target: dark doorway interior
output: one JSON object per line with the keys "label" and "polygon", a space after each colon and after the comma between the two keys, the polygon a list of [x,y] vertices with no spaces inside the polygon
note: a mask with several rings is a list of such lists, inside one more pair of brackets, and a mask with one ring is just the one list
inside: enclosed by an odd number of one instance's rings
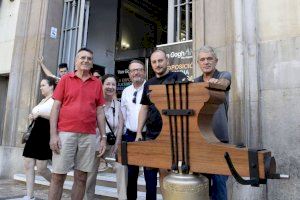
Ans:
{"label": "dark doorway interior", "polygon": [[7,93],[9,79],[8,76],[0,76],[0,146],[2,143],[3,131],[4,117],[6,105]]}
{"label": "dark doorway interior", "polygon": [[102,77],[105,73],[105,67],[100,65],[93,64],[93,67],[92,72],[96,71],[100,72],[100,74]]}
{"label": "dark doorway interior", "polygon": [[150,49],[154,47],[159,44],[163,44],[167,42],[167,37],[168,1],[150,0],[119,0],[118,19],[117,35],[116,50],[116,54],[119,54],[125,51],[132,50]]}
{"label": "dark doorway interior", "polygon": [[115,73],[118,78],[118,86],[117,90],[119,98],[123,89],[130,84],[128,73],[128,66],[131,60],[138,59],[145,63],[147,72],[147,78],[153,77],[153,72],[148,61],[151,53],[156,46],[157,45],[167,43],[167,37],[168,1],[152,0],[119,0],[118,11],[118,20],[115,53]]}

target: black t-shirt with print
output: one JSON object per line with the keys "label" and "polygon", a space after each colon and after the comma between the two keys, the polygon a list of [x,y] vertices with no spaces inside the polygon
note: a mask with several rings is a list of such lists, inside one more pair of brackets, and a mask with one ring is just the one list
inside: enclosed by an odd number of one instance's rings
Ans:
{"label": "black t-shirt with print", "polygon": [[150,139],[154,139],[158,136],[161,131],[162,127],[162,119],[160,114],[158,110],[155,106],[151,101],[149,97],[149,95],[151,91],[149,91],[149,86],[152,85],[156,85],[165,84],[169,82],[175,82],[182,81],[187,79],[186,75],[181,72],[169,72],[169,73],[162,77],[156,78],[158,77],[154,77],[150,79],[145,83],[142,97],[141,102],[142,105],[147,105],[149,106],[147,119],[146,122],[147,132],[146,136],[146,140]]}
{"label": "black t-shirt with print", "polygon": [[188,78],[187,77],[187,76],[181,72],[169,72],[169,73],[162,77],[156,78],[158,77],[154,77],[148,80],[144,85],[143,96],[142,94],[141,103],[143,105],[151,105],[152,103],[149,98],[149,85],[157,85],[164,84],[170,81],[182,81]]}

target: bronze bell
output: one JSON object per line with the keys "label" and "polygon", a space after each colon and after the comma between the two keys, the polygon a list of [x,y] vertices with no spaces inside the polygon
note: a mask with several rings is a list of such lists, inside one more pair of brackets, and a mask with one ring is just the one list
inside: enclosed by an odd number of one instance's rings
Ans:
{"label": "bronze bell", "polygon": [[209,200],[209,182],[207,178],[201,175],[188,174],[176,173],[171,173],[171,174],[165,177],[163,181],[164,193],[164,200]]}

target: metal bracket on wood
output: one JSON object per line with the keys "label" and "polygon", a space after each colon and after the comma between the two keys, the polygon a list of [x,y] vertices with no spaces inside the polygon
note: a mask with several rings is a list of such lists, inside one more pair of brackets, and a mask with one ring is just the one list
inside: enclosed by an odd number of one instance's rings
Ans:
{"label": "metal bracket on wood", "polygon": [[236,180],[238,182],[243,185],[250,185],[255,187],[259,187],[260,184],[266,184],[266,180],[263,180],[259,178],[259,173],[258,152],[262,149],[249,149],[248,152],[249,165],[250,179],[248,180],[243,179],[236,170],[231,160],[230,156],[228,152],[227,153],[226,151],[224,156],[226,160],[231,173]]}
{"label": "metal bracket on wood", "polygon": [[170,116],[190,116],[194,115],[194,111],[191,109],[183,109],[185,110],[181,109],[183,110],[179,109],[163,109],[162,112],[163,115]]}

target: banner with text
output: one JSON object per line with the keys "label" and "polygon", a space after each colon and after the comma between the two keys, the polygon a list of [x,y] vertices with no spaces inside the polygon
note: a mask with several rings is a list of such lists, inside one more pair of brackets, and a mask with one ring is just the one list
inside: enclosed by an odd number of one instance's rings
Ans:
{"label": "banner with text", "polygon": [[193,61],[192,46],[192,42],[191,40],[189,41],[176,43],[160,45],[157,46],[157,49],[160,49],[166,52],[167,56],[169,60],[169,64],[168,69],[172,71],[178,71],[183,72],[191,81],[193,78],[193,67],[192,65]]}
{"label": "banner with text", "polygon": [[124,62],[120,62],[122,63],[116,63],[116,67],[117,66],[115,70],[115,74],[117,78],[117,89],[116,87],[117,98],[121,98],[122,91],[128,86],[132,83],[131,82],[128,74],[129,72],[128,67],[128,63]]}

